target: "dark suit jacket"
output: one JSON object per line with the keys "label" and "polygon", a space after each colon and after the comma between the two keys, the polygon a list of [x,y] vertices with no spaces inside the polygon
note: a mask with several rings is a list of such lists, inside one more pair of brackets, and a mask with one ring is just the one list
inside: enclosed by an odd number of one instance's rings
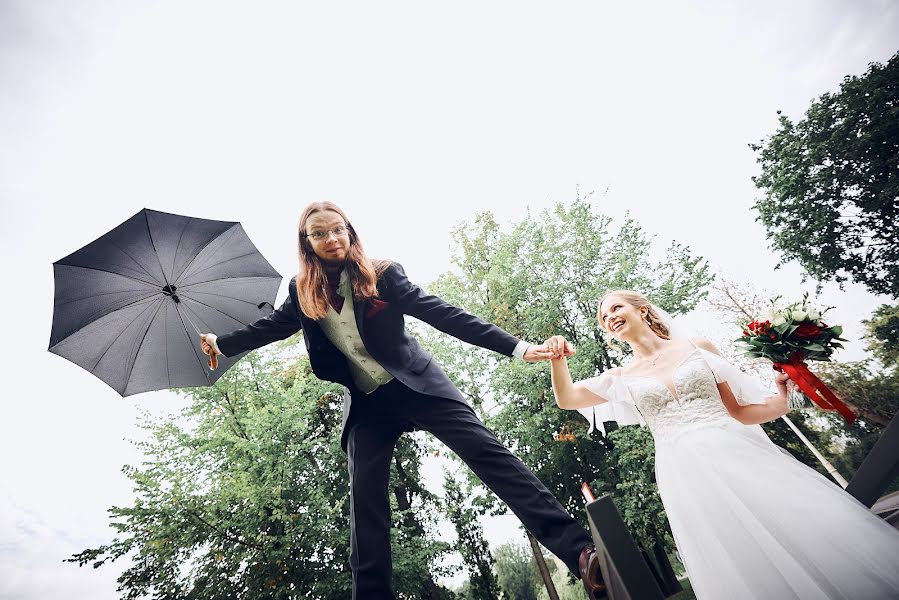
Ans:
{"label": "dark suit jacket", "polygon": [[[421,393],[465,402],[465,397],[453,384],[432,358],[405,329],[404,315],[409,315],[463,341],[510,356],[519,340],[500,328],[447,303],[439,297],[425,293],[408,279],[401,265],[393,262],[378,279],[379,300],[374,302],[353,302],[357,326],[366,349],[375,360],[396,379],[413,390]],[[217,345],[224,356],[233,356],[288,337],[302,329],[313,372],[321,379],[343,384],[346,388],[340,444],[346,450],[346,429],[353,394],[362,394],[353,382],[346,357],[332,344],[318,324],[300,311],[295,278],[289,284],[289,295],[283,304],[269,316],[238,330],[218,337]]]}

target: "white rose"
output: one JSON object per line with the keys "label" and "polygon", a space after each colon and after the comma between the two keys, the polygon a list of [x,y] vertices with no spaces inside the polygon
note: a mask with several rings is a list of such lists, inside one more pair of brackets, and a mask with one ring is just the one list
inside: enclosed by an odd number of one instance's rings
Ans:
{"label": "white rose", "polygon": [[821,315],[818,311],[814,309],[810,309],[808,312],[808,317],[813,321],[817,321],[821,316]]}
{"label": "white rose", "polygon": [[796,310],[792,311],[792,321],[800,322],[805,320],[808,316],[806,312],[801,310]]}
{"label": "white rose", "polygon": [[778,313],[778,314],[774,316],[771,322],[773,326],[779,326],[785,323],[787,321],[786,320],[782,314]]}

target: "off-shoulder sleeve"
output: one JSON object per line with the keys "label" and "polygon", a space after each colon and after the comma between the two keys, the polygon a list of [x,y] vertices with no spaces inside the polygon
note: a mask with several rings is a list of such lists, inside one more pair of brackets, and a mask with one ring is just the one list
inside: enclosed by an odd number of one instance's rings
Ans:
{"label": "off-shoulder sleeve", "polygon": [[766,404],[768,398],[776,394],[771,388],[755,377],[745,373],[719,355],[700,348],[700,352],[712,371],[717,383],[727,383],[740,405],[761,404]]}
{"label": "off-shoulder sleeve", "polygon": [[630,393],[621,377],[608,371],[600,375],[583,381],[586,388],[601,398],[597,405],[584,408],[577,409],[590,423],[588,434],[592,433],[595,428],[605,435],[604,421],[616,421],[620,426],[627,425],[645,425],[644,420],[636,408]]}

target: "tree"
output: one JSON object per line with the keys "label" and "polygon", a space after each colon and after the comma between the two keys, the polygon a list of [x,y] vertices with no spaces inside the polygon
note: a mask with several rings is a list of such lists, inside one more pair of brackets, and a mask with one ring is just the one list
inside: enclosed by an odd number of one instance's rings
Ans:
{"label": "tree", "polygon": [[899,128],[899,56],[898,52],[886,64],[872,63],[863,76],[845,76],[838,93],[825,93],[811,105],[803,119],[795,123],[783,114],[779,118],[779,129],[770,137],[750,146],[756,153],[762,172],[752,180],[765,195],[755,203],[759,221],[763,223],[773,247],[783,253],[780,265],[796,259],[815,280],[856,281],[875,293],[899,296]]}
{"label": "tree", "polygon": [[[632,288],[644,291],[657,303],[676,315],[692,308],[703,297],[703,288],[711,278],[704,263],[686,248],[674,243],[660,260],[649,259],[651,240],[630,217],[613,231],[610,218],[594,211],[587,198],[579,197],[567,205],[561,203],[537,215],[526,214],[509,232],[502,231],[490,213],[482,213],[453,230],[457,248],[453,261],[459,271],[444,273],[430,288],[449,301],[495,323],[521,338],[540,343],[552,334],[564,334],[577,348],[578,354],[569,361],[574,378],[585,379],[621,363],[628,349],[608,342],[596,319],[597,301],[607,289]],[[596,493],[610,493],[617,498],[630,491],[616,486],[619,481],[609,439],[598,434],[586,436],[587,423],[577,413],[560,410],[553,401],[548,366],[504,360],[487,351],[461,346],[461,342],[427,329],[421,333],[424,342],[461,389],[470,395],[490,428],[527,464],[567,509],[586,523],[580,486],[587,481]],[[487,494],[483,503],[484,510],[504,511]]]}
{"label": "tree", "polygon": [[875,310],[870,319],[862,321],[867,331],[865,337],[869,349],[874,355],[885,367],[895,369],[899,364],[899,305],[893,305],[883,304]]}
{"label": "tree", "polygon": [[[124,598],[156,597],[178,599],[344,599],[352,593],[349,565],[349,502],[346,457],[338,443],[343,389],[313,377],[306,356],[292,359],[286,369],[281,366],[285,357],[256,351],[224,375],[213,387],[183,390],[192,403],[178,416],[144,424],[152,439],[140,444],[147,459],[140,467],[124,467],[135,488],[134,505],[109,509],[118,536],[110,543],[76,554],[69,561],[96,566],[128,556],[133,562],[118,580]],[[428,493],[417,485],[419,458],[423,451],[413,440],[402,440],[391,476],[394,510],[395,579],[398,591],[407,597],[436,598],[446,594],[431,579],[441,556],[451,551],[447,544],[434,540],[435,516]]]}
{"label": "tree", "polygon": [[506,600],[536,600],[538,587],[542,584],[537,574],[535,562],[530,549],[522,544],[508,543],[498,546],[494,553],[495,559],[494,565],[498,583]]}
{"label": "tree", "polygon": [[449,472],[445,470],[444,489],[448,517],[455,527],[457,538],[456,549],[460,552],[469,573],[468,583],[463,596],[466,600],[493,600],[499,596],[499,586],[496,576],[492,571],[493,559],[475,510],[469,504],[467,500],[468,494],[463,493],[462,486]]}
{"label": "tree", "polygon": [[819,376],[863,419],[881,429],[886,426],[899,410],[899,372],[895,370],[873,370],[871,360],[845,363],[824,363],[818,368]]}

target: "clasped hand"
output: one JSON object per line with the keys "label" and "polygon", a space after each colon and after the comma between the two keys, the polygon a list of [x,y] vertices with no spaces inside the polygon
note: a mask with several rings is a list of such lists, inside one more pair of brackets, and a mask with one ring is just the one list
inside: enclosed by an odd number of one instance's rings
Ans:
{"label": "clasped hand", "polygon": [[557,335],[549,338],[541,345],[530,345],[524,355],[524,359],[528,362],[537,362],[543,360],[556,360],[565,357],[573,356],[576,352],[573,346],[562,336]]}

